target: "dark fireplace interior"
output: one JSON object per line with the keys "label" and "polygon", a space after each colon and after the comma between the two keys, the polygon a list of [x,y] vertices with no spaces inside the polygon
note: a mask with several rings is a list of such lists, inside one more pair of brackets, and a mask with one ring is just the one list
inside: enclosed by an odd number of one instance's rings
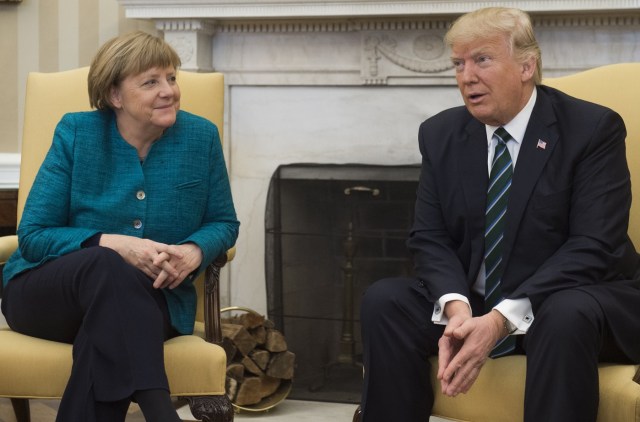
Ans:
{"label": "dark fireplace interior", "polygon": [[293,385],[289,398],[296,399],[353,403],[360,402],[362,376],[359,313],[360,297],[368,285],[380,278],[411,274],[412,262],[404,244],[413,220],[414,206],[420,165],[388,166],[351,164],[347,165],[291,164],[278,167],[271,180],[266,208],[266,262],[268,315],[285,334],[289,349],[296,354],[296,367]]}

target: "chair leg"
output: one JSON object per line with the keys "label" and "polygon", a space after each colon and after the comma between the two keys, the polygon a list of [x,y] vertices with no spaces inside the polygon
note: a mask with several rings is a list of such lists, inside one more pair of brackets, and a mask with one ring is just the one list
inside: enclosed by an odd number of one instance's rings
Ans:
{"label": "chair leg", "polygon": [[14,412],[15,413],[17,422],[31,422],[30,415],[29,400],[25,399],[11,398],[11,401]]}
{"label": "chair leg", "polygon": [[362,413],[361,406],[358,406],[355,412],[354,413],[353,420],[351,421],[356,422],[360,422]]}
{"label": "chair leg", "polygon": [[219,396],[202,396],[184,397],[189,404],[191,412],[196,419],[206,422],[233,422],[234,418],[234,411],[232,403],[226,395]]}

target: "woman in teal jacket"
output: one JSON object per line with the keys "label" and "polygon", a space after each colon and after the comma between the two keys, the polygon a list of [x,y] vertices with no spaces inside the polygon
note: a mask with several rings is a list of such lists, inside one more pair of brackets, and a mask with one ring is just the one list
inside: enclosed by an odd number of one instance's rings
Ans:
{"label": "woman in teal jacket", "polygon": [[124,421],[131,399],[139,403],[147,421],[179,421],[170,399],[162,355],[164,341],[176,335],[192,333],[197,299],[193,281],[214,259],[236,243],[239,224],[236,218],[217,127],[205,119],[179,110],[180,91],[176,80],[180,59],[165,41],[140,31],[108,41],[93,59],[88,76],[90,103],[98,110],[64,115],[56,129],[52,145],[40,169],[26,203],[18,231],[19,247],[4,268],[5,289],[1,308],[12,329],[28,335],[75,344],[72,373],[59,408],[59,421]]}

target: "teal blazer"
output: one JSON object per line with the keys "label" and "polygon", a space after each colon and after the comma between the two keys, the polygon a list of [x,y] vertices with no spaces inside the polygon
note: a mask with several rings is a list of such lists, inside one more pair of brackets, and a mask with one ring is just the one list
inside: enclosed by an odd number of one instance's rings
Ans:
{"label": "teal blazer", "polygon": [[[217,127],[206,119],[183,111],[178,112],[176,121],[152,147],[143,163],[139,161],[136,149],[121,137],[116,127],[115,114],[111,111],[92,111],[66,114],[57,125],[51,147],[37,175],[28,197],[18,230],[19,248],[6,263],[3,274],[5,284],[18,274],[81,248],[84,241],[98,233],[123,234],[170,244],[195,243],[202,249],[204,259],[198,273],[203,271],[214,259],[234,245],[238,235],[239,223],[236,216]],[[197,299],[193,283],[194,277],[190,277],[174,290],[164,289],[173,326],[182,334],[193,332]]]}

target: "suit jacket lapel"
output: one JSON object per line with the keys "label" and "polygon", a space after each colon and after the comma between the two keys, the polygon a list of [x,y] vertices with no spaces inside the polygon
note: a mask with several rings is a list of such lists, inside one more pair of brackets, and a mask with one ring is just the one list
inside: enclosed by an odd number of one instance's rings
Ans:
{"label": "suit jacket lapel", "polygon": [[556,128],[556,118],[550,99],[539,89],[538,96],[521,145],[513,177],[508,206],[505,240],[505,246],[503,259],[507,267],[509,259],[522,218],[535,186],[543,170],[557,143],[559,134]]}

